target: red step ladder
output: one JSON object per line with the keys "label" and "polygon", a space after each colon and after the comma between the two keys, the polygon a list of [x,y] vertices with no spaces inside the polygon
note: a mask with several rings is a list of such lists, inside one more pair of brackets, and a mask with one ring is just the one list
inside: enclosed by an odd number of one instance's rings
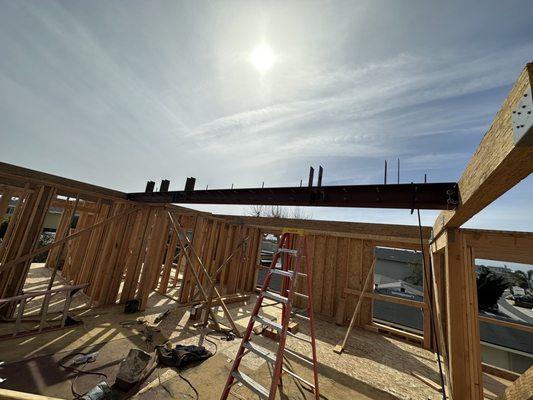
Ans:
{"label": "red step ladder", "polygon": [[[310,387],[316,399],[319,399],[319,385],[318,378],[312,291],[312,269],[309,265],[307,254],[307,240],[303,231],[286,229],[282,234],[278,248],[266,275],[245,333],[221,396],[221,400],[227,399],[233,385],[239,381],[262,399],[275,400],[277,388],[281,383],[281,376],[284,372]],[[258,355],[273,365],[273,373],[270,388],[265,388],[248,376],[238,370],[243,357],[250,353]],[[279,338],[277,352],[273,352],[258,345],[251,340],[251,333],[256,322],[277,332]],[[309,382],[283,366],[285,352],[310,365],[313,369],[314,383]],[[264,298],[278,302],[282,304],[282,311],[281,324],[259,315]],[[312,351],[312,361],[301,355],[285,348],[286,339],[288,335],[310,344]],[[300,318],[309,322],[311,340],[294,334],[288,330],[289,322],[291,317]],[[292,304],[294,296],[301,297],[307,301],[307,315],[293,313]],[[282,280],[281,292],[277,292],[270,289],[272,275],[280,275]],[[296,282],[299,277],[305,277],[307,294],[296,292]],[[282,258],[282,268],[276,268],[278,261]]]}

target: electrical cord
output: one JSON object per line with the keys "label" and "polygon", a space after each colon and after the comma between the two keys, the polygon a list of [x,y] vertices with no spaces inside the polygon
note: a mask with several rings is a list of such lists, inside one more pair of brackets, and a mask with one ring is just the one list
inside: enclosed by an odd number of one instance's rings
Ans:
{"label": "electrical cord", "polygon": [[197,390],[188,379],[184,377],[181,373],[178,373],[179,377],[187,383],[195,393],[196,397],[196,399],[194,400],[198,400],[199,398],[199,394]]}
{"label": "electrical cord", "polygon": [[158,367],[157,369],[158,381],[160,386],[172,397],[170,398],[174,398],[174,396],[170,390],[161,382],[160,371]]}
{"label": "electrical cord", "polygon": [[[85,356],[89,353],[80,352],[76,352],[78,353],[73,353],[66,356],[59,360],[58,363],[62,368],[75,372],[76,374],[74,378],[71,382],[71,392],[75,399],[80,399],[83,395],[76,392],[75,389],[75,382],[81,374],[89,375],[93,375],[100,376],[107,380],[107,375],[103,373],[88,371],[78,368],[71,366],[65,365],[65,359],[80,355]],[[86,366],[89,362],[87,361],[82,364],[82,368]]]}
{"label": "electrical cord", "polygon": [[216,332],[217,331],[211,331],[207,333],[206,332],[204,339],[206,341],[210,343],[215,346],[215,352],[214,350],[213,356],[216,355],[216,354],[218,350],[218,345],[213,341],[208,338],[209,335]]}
{"label": "electrical cord", "polygon": [[[429,284],[428,277],[426,273],[426,260],[424,246],[422,229],[420,213],[420,209],[417,209],[419,231],[421,251],[422,253],[424,270],[423,277],[424,275],[424,280],[429,292],[429,312],[433,330],[436,334],[437,330],[433,311],[434,309],[433,298],[433,286]],[[439,369],[439,373],[441,381],[443,400],[446,400],[446,388],[445,382],[440,355],[439,342],[438,340],[435,340],[435,347],[437,354],[438,365]],[[429,273],[431,276],[431,281],[433,280],[432,275],[433,267],[431,257],[429,257]]]}
{"label": "electrical cord", "polygon": [[[197,389],[193,386],[191,382],[178,372],[178,376],[188,384],[194,392],[195,394],[195,400],[199,400],[199,395]],[[173,393],[165,386],[161,380],[160,373],[158,367],[158,373],[157,371],[159,385],[173,398],[175,397]],[[189,394],[183,393],[180,394],[188,395]]]}

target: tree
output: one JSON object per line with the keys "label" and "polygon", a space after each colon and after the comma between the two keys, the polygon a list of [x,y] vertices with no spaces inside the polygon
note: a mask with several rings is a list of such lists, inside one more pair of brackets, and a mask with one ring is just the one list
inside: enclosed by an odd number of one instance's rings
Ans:
{"label": "tree", "polygon": [[277,205],[268,207],[263,205],[250,205],[247,214],[254,217],[286,218],[301,219],[312,219],[312,213],[306,212],[303,208],[299,207],[295,207],[291,208]]}
{"label": "tree", "polygon": [[518,270],[513,272],[514,281],[516,285],[524,289],[526,289],[529,287],[528,276],[526,273],[520,270]]}
{"label": "tree", "polygon": [[493,273],[487,268],[481,265],[477,278],[478,306],[479,310],[493,310],[497,307],[497,303],[503,293],[510,285],[504,277]]}
{"label": "tree", "polygon": [[265,211],[265,209],[263,205],[251,205],[249,208],[248,214],[251,216],[258,217],[260,217],[264,215]]}
{"label": "tree", "polygon": [[409,263],[408,266],[411,269],[410,274],[406,279],[405,277],[405,281],[418,286],[423,286],[423,270],[422,265],[419,261],[414,263]]}
{"label": "tree", "polygon": [[307,220],[312,218],[312,213],[309,211],[301,207],[293,207],[292,210],[291,214],[291,218],[298,219],[302,219]]}
{"label": "tree", "polygon": [[[39,239],[38,244],[38,248],[43,247],[49,245],[53,243],[55,238],[55,233],[45,232],[43,232]],[[31,261],[37,263],[41,263],[46,262],[49,252],[47,251],[46,252],[39,254]]]}
{"label": "tree", "polygon": [[286,208],[285,210],[282,206],[276,205],[278,206],[271,206],[270,210],[269,211],[269,215],[266,215],[273,218],[286,218],[287,216]]}

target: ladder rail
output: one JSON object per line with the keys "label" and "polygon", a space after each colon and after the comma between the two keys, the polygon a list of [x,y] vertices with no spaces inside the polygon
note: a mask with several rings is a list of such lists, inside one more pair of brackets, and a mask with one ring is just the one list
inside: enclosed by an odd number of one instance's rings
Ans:
{"label": "ladder rail", "polygon": [[[288,330],[288,326],[292,309],[292,304],[295,286],[295,280],[293,279],[284,278],[284,281],[282,287],[282,293],[287,296],[287,302],[282,303],[282,331],[280,334],[278,348],[276,356],[276,362],[273,369],[273,375],[270,389],[269,400],[274,400],[277,387],[280,383],[281,375],[283,368],[283,354],[285,347]],[[284,266],[283,264],[283,269],[288,271],[292,263],[292,258],[289,258],[289,253],[285,252],[286,256]],[[298,273],[301,265],[301,257],[296,257],[294,269],[295,273]]]}
{"label": "ladder rail", "polygon": [[[311,336],[311,340],[313,367],[314,382],[315,384],[314,391],[316,400],[320,399],[319,398],[319,385],[317,365],[316,340],[315,325],[313,303],[313,299],[312,274],[313,276],[312,265],[310,268],[308,257],[305,257],[306,273],[308,302],[307,308],[310,328]],[[304,254],[307,254],[307,237],[303,237],[304,249]]]}

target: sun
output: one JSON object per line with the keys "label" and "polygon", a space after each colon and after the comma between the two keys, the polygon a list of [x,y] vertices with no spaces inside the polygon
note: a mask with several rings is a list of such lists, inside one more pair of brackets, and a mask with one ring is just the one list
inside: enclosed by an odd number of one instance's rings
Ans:
{"label": "sun", "polygon": [[275,55],[271,47],[265,44],[260,44],[250,53],[249,60],[255,67],[259,72],[263,73],[267,71],[271,68],[275,61]]}

